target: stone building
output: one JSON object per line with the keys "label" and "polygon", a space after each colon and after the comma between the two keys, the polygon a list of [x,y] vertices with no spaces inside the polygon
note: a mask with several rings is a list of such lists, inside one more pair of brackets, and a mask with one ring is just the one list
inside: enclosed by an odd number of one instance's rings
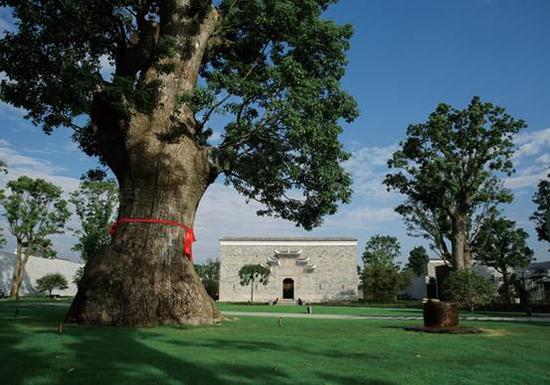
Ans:
{"label": "stone building", "polygon": [[352,238],[332,237],[227,237],[220,240],[220,276],[219,301],[240,302],[251,301],[251,286],[241,286],[238,272],[242,266],[249,264],[259,264],[270,269],[271,273],[267,285],[254,284],[254,302],[268,302],[277,299],[282,302],[291,302],[300,299],[306,302],[314,303],[332,301],[355,300],[358,295],[358,282],[356,256],[357,240]]}

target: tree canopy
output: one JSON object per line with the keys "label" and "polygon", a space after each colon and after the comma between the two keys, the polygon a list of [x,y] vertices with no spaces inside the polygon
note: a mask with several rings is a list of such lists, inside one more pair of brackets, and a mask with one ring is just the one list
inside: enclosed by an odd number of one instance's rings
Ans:
{"label": "tree canopy", "polygon": [[250,284],[251,288],[251,301],[253,301],[254,291],[254,283],[258,282],[264,285],[267,285],[271,273],[270,269],[259,264],[248,264],[243,266],[242,266],[238,273],[239,274],[240,282],[241,286],[246,286]]}
{"label": "tree canopy", "polygon": [[427,253],[425,248],[421,246],[417,246],[410,251],[408,261],[407,268],[411,270],[418,276],[422,274],[426,273],[426,267],[429,261],[429,257]]}
{"label": "tree canopy", "polygon": [[195,269],[201,280],[207,292],[211,298],[216,300],[219,295],[219,278],[220,262],[217,260],[208,259],[204,264],[199,264],[195,265]]}
{"label": "tree canopy", "polygon": [[1,190],[0,203],[4,209],[4,215],[8,223],[10,232],[24,248],[24,255],[37,254],[52,256],[51,242],[47,237],[51,235],[61,233],[70,214],[67,208],[67,203],[62,197],[62,190],[57,186],[40,178],[34,179],[26,176],[22,176],[17,179],[7,182],[8,194]]}
{"label": "tree canopy", "polygon": [[58,186],[39,178],[33,179],[26,176],[22,176],[17,179],[8,182],[6,187],[10,190],[7,196],[5,190],[0,190],[0,203],[3,207],[5,216],[8,223],[10,233],[16,238],[17,246],[17,253],[10,297],[17,297],[25,272],[25,266],[30,255],[52,258],[56,255],[52,247],[51,240],[47,238],[54,234],[61,233],[70,214],[67,208],[67,203],[62,197],[62,190]]}
{"label": "tree canopy", "polygon": [[106,178],[106,174],[101,170],[90,170],[81,177],[79,188],[70,194],[70,201],[75,207],[75,211],[80,220],[81,228],[73,231],[78,238],[78,242],[74,245],[73,250],[79,252],[82,259],[86,262],[98,252],[103,247],[110,243],[109,229],[116,215],[116,211],[118,204],[118,186],[114,180]]}
{"label": "tree canopy", "polygon": [[[308,229],[320,224],[323,215],[334,213],[339,202],[349,202],[351,192],[349,176],[339,164],[349,157],[338,141],[343,121],[352,122],[357,115],[356,102],[341,87],[352,28],[320,17],[333,0],[261,0],[222,0],[215,6],[208,0],[130,1],[111,0],[99,2],[4,0],[0,4],[11,8],[17,30],[7,32],[0,41],[0,68],[6,75],[1,84],[1,96],[4,101],[28,111],[27,117],[49,133],[56,127],[71,127],[74,131],[74,138],[86,153],[100,157],[120,178],[124,169],[123,144],[132,128],[131,120],[144,116],[168,116],[168,128],[156,136],[159,141],[171,143],[185,137],[208,150],[210,160],[220,174],[244,196],[265,204],[258,214],[282,216]],[[212,134],[211,118],[216,115],[223,116],[224,132],[220,143],[213,143]],[[111,77],[105,75],[105,66],[113,66]],[[80,124],[87,115],[89,124]]]}
{"label": "tree canopy", "polygon": [[375,235],[367,241],[362,257],[363,262],[365,267],[376,266],[393,266],[400,255],[401,247],[396,237],[385,235]]}
{"label": "tree canopy", "polygon": [[533,202],[537,205],[535,212],[531,215],[530,219],[535,221],[538,240],[550,242],[550,174],[548,174],[547,178],[542,180],[538,183],[537,190],[533,197]]}
{"label": "tree canopy", "polygon": [[[407,138],[388,162],[389,167],[396,170],[387,175],[384,182],[389,189],[398,191],[407,196],[408,200],[396,210],[403,214],[418,213],[419,209],[424,210],[432,216],[426,220],[437,227],[438,232],[450,230],[451,235],[453,264],[458,268],[470,265],[468,233],[471,229],[476,210],[503,202],[509,202],[513,199],[511,193],[503,187],[500,175],[512,175],[513,165],[511,158],[515,149],[512,137],[526,124],[521,120],[517,120],[506,114],[504,108],[482,102],[479,97],[474,97],[468,106],[462,111],[445,104],[440,104],[425,123],[411,124],[407,130]],[[441,247],[442,243],[438,239],[436,246]],[[430,237],[431,229],[424,230]]]}
{"label": "tree canopy", "polygon": [[52,291],[55,289],[64,290],[68,288],[68,283],[66,279],[62,274],[58,273],[50,273],[52,274],[47,274],[40,278],[36,282],[36,286],[39,291],[48,291],[50,298],[52,295]]}
{"label": "tree canopy", "polygon": [[480,230],[479,234],[474,243],[473,248],[476,261],[484,265],[492,267],[500,273],[513,269],[527,267],[533,260],[533,251],[527,246],[526,241],[529,236],[525,230],[516,227],[516,222],[504,218],[494,218],[485,223]]}
{"label": "tree canopy", "polygon": [[367,242],[362,256],[363,264],[363,268],[360,274],[361,281],[366,299],[381,302],[391,302],[395,300],[399,290],[404,289],[410,281],[409,276],[406,272],[402,272],[396,260],[400,257],[401,247],[396,237],[385,235],[374,235]]}
{"label": "tree canopy", "polygon": [[511,274],[515,269],[527,267],[533,260],[533,250],[528,247],[526,243],[528,236],[527,232],[520,228],[516,228],[516,222],[503,218],[493,217],[484,223],[481,227],[478,235],[472,245],[476,262],[493,268],[502,275],[502,281],[503,283],[501,292],[505,301],[509,303],[512,301],[511,284]]}

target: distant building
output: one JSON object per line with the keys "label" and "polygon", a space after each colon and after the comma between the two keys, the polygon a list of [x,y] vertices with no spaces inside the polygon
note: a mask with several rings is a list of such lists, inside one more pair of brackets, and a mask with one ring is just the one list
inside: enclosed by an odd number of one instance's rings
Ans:
{"label": "distant building", "polygon": [[[401,297],[412,299],[435,298],[441,298],[442,284],[445,279],[451,270],[443,260],[438,259],[436,260],[430,260],[426,266],[425,273],[413,278],[410,285],[407,289],[400,293]],[[510,275],[514,274],[522,283],[529,294],[529,302],[535,304],[550,304],[550,261],[531,263],[527,268],[510,270]],[[502,275],[493,268],[484,266],[479,264],[474,264],[472,268],[476,272],[482,275],[493,282],[498,286],[502,284]],[[519,296],[514,302],[520,303]]]}
{"label": "distant building", "polygon": [[[31,256],[26,264],[25,275],[20,292],[20,296],[40,294],[35,290],[36,280],[47,274],[56,273],[62,274],[66,279],[68,283],[68,288],[64,290],[54,290],[54,294],[58,294],[64,296],[75,296],[77,289],[76,285],[72,281],[75,273],[83,264],[57,258],[53,259],[49,259]],[[15,253],[0,252],[0,296],[8,296],[10,291],[13,275],[13,270],[15,265],[16,257]]]}
{"label": "distant building", "polygon": [[529,297],[530,303],[546,304],[550,304],[550,261],[546,261],[544,262],[539,262],[533,263],[524,269],[520,269],[516,272],[517,276],[522,282],[525,287],[529,292]]}
{"label": "distant building", "polygon": [[268,285],[254,284],[254,302],[268,302],[277,299],[282,302],[293,302],[299,300],[316,303],[331,301],[354,300],[358,298],[358,282],[356,256],[357,240],[353,238],[320,237],[227,237],[220,240],[220,276],[219,301],[244,302],[250,300],[251,286],[241,286],[238,272],[243,266],[249,264],[259,264],[271,270]]}

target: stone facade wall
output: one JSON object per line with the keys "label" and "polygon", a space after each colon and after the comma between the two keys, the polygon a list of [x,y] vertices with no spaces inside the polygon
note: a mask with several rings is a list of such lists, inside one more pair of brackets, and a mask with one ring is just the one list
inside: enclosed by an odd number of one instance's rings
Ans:
{"label": "stone facade wall", "polygon": [[[225,239],[220,242],[220,301],[235,302],[250,301],[251,291],[250,285],[241,287],[238,272],[243,265],[250,264],[260,264],[271,269],[268,285],[254,284],[254,302],[266,302],[275,300],[276,298],[283,299],[283,280],[290,278],[294,283],[294,300],[301,299],[307,302],[320,302],[357,299],[358,281],[356,263],[356,240],[333,240],[324,238],[308,240],[288,240],[284,239],[274,240],[237,240]],[[301,250],[300,254],[286,255],[277,252],[285,251],[296,251]]]}

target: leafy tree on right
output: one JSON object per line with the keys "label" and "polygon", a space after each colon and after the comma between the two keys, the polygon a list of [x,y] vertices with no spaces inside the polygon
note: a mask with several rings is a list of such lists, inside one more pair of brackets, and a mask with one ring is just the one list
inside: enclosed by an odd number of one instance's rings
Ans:
{"label": "leafy tree on right", "polygon": [[546,179],[540,180],[536,193],[533,197],[533,201],[537,206],[536,210],[529,219],[535,221],[537,234],[540,241],[546,241],[550,243],[550,172]]}
{"label": "leafy tree on right", "polygon": [[514,269],[518,268],[527,267],[533,259],[533,251],[527,246],[526,242],[528,235],[522,228],[516,228],[515,222],[504,218],[498,218],[494,217],[484,223],[475,241],[472,245],[476,261],[482,264],[493,268],[502,275],[502,285],[500,291],[505,302],[512,303],[512,284],[511,275]]}
{"label": "leafy tree on right", "polygon": [[[449,263],[456,269],[463,269],[472,265],[471,245],[472,235],[479,224],[480,212],[492,210],[496,204],[512,201],[512,194],[504,188],[499,176],[513,174],[512,156],[515,149],[512,137],[527,125],[521,120],[517,120],[505,113],[504,108],[483,102],[476,96],[465,109],[459,110],[447,104],[440,104],[424,123],[412,124],[408,127],[406,139],[388,162],[388,166],[396,171],[387,175],[384,182],[389,190],[396,190],[407,196],[407,201],[396,209],[403,215],[422,212],[432,215],[437,221],[431,221],[429,217],[424,223],[435,225],[441,239],[445,240],[449,238],[451,246],[448,252]],[[412,223],[421,231],[434,239],[422,223]]]}

